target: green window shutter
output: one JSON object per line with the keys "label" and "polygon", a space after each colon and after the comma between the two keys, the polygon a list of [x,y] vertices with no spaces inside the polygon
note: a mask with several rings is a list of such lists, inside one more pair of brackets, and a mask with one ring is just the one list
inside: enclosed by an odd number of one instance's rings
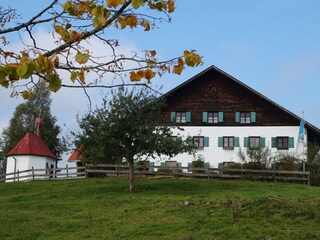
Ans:
{"label": "green window shutter", "polygon": [[240,120],[240,112],[235,112],[235,122],[238,122],[239,124]]}
{"label": "green window shutter", "polygon": [[271,147],[273,148],[277,148],[277,142],[276,137],[272,137],[271,140]]}
{"label": "green window shutter", "polygon": [[154,162],[150,162],[149,165],[149,170],[150,172],[154,172]]}
{"label": "green window shutter", "polygon": [[188,163],[188,172],[192,172],[192,162],[190,163]]}
{"label": "green window shutter", "polygon": [[249,141],[248,137],[244,137],[244,147],[249,147]]}
{"label": "green window shutter", "polygon": [[181,162],[177,162],[177,167],[180,168],[182,167],[182,163]]}
{"label": "green window shutter", "polygon": [[223,112],[218,112],[218,122],[223,122],[224,120]]}
{"label": "green window shutter", "polygon": [[218,169],[223,169],[224,168],[223,163],[218,163]]}
{"label": "green window shutter", "polygon": [[208,116],[208,112],[203,112],[202,115],[202,122],[207,123]]}
{"label": "green window shutter", "polygon": [[234,147],[240,147],[239,138],[240,137],[234,137]]}
{"label": "green window shutter", "polygon": [[289,148],[294,148],[294,138],[293,137],[289,137]]}
{"label": "green window shutter", "polygon": [[265,137],[261,137],[260,140],[260,148],[265,148],[265,144],[266,146],[265,141]]}
{"label": "green window shutter", "polygon": [[204,137],[204,147],[209,147],[209,137]]}
{"label": "green window shutter", "polygon": [[254,123],[256,122],[256,112],[251,112],[251,122]]}
{"label": "green window shutter", "polygon": [[218,137],[218,147],[223,147],[223,137]]}
{"label": "green window shutter", "polygon": [[160,165],[161,167],[165,167],[165,162],[161,162]]}
{"label": "green window shutter", "polygon": [[192,137],[188,137],[187,140],[188,143],[191,147],[193,144],[193,138]]}
{"label": "green window shutter", "polygon": [[210,168],[210,164],[207,162],[205,162],[204,165],[204,169],[208,170]]}
{"label": "green window shutter", "polygon": [[191,112],[186,112],[186,122],[191,122]]}
{"label": "green window shutter", "polygon": [[176,118],[176,112],[171,112],[170,115],[171,122],[175,122]]}

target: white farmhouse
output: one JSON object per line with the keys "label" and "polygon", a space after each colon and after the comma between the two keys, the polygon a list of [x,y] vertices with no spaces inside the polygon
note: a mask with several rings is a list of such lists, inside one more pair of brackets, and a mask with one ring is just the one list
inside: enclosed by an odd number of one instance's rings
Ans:
{"label": "white farmhouse", "polygon": [[[173,126],[180,127],[185,131],[173,129],[174,138],[190,139],[190,143],[198,147],[197,156],[201,156],[206,166],[215,167],[221,167],[226,163],[239,161],[238,154],[240,150],[244,151],[248,149],[269,148],[273,156],[280,154],[288,154],[295,155],[301,118],[261,94],[215,66],[212,66],[170,91],[163,96],[166,100],[167,105],[163,113]],[[196,157],[186,154],[181,154],[171,159],[163,155],[160,159],[146,159],[153,165],[190,167]],[[320,130],[306,121],[303,127],[304,133],[303,142],[304,150],[306,154],[308,143],[320,143]]]}

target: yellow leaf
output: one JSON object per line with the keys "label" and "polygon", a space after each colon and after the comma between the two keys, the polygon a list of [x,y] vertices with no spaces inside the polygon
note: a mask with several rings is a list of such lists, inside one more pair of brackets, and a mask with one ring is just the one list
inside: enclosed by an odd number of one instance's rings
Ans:
{"label": "yellow leaf", "polygon": [[182,66],[184,65],[176,65],[178,66],[174,66],[173,71],[173,73],[180,75],[184,67]]}
{"label": "yellow leaf", "polygon": [[80,64],[84,64],[88,62],[89,58],[89,54],[84,54],[80,52],[77,52],[76,57],[75,55],[75,60]]}
{"label": "yellow leaf", "polygon": [[144,20],[142,21],[141,21],[140,25],[144,27],[145,28],[144,31],[149,31],[150,29],[150,25],[149,21],[145,20]]}
{"label": "yellow leaf", "polygon": [[136,16],[132,15],[131,15],[127,17],[126,20],[126,24],[130,26],[132,28],[137,26],[138,21]]}
{"label": "yellow leaf", "polygon": [[82,67],[79,73],[79,79],[83,85],[84,83],[85,85],[85,73],[83,68]]}
{"label": "yellow leaf", "polygon": [[132,6],[136,9],[140,7],[140,6],[144,4],[144,0],[132,0],[131,5],[132,3]]}
{"label": "yellow leaf", "polygon": [[175,8],[174,1],[173,0],[169,0],[168,3],[168,11],[169,13],[174,12]]}
{"label": "yellow leaf", "polygon": [[203,63],[201,57],[193,51],[189,52],[190,51],[184,51],[184,56],[185,62],[187,65],[192,67],[197,66]]}
{"label": "yellow leaf", "polygon": [[70,79],[74,84],[75,81],[78,77],[80,73],[78,71],[73,71],[71,74]]}
{"label": "yellow leaf", "polygon": [[133,72],[130,72],[130,80],[133,81],[141,81],[141,76],[135,72],[131,71]]}
{"label": "yellow leaf", "polygon": [[150,80],[156,75],[155,72],[154,72],[150,69],[146,69],[145,72],[145,77],[147,80],[149,84],[150,82]]}
{"label": "yellow leaf", "polygon": [[120,5],[125,3],[125,0],[107,0],[107,5],[110,9],[111,7],[116,8]]}
{"label": "yellow leaf", "polygon": [[24,90],[22,93],[22,97],[26,100],[30,99],[32,97],[32,93],[30,91]]}

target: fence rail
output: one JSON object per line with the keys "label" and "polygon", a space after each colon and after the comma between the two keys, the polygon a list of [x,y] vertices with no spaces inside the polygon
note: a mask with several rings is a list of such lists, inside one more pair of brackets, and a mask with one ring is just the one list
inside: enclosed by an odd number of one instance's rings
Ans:
{"label": "fence rail", "polygon": [[[201,168],[159,166],[137,165],[139,166],[135,166],[135,174],[149,176],[165,176],[186,177],[205,178],[212,179],[216,178],[225,179],[244,179],[253,180],[274,181],[297,182],[308,184],[310,184],[310,172],[302,171],[255,170],[249,169],[233,169],[225,168],[221,169],[217,168]],[[32,169],[10,173],[0,176],[0,182],[10,181],[14,181],[47,180],[74,179],[99,176],[100,177],[116,176],[129,174],[129,166],[121,164],[96,164],[98,165],[88,164],[80,167],[68,167],[68,165],[64,168],[40,169]]]}

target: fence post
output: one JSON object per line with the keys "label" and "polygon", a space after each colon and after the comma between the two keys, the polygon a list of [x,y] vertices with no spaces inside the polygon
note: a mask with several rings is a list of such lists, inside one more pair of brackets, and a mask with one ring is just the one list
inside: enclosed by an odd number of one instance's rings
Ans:
{"label": "fence post", "polygon": [[145,177],[147,176],[147,171],[146,162],[144,165]]}
{"label": "fence post", "polygon": [[19,169],[17,172],[17,179],[19,183]]}
{"label": "fence post", "polygon": [[85,170],[84,168],[85,174],[85,178],[89,177],[88,176],[87,168],[87,164],[85,164]]}
{"label": "fence post", "polygon": [[32,165],[32,179],[34,180],[35,179],[34,172],[34,167]]}
{"label": "fence post", "polygon": [[69,168],[68,170],[68,164],[66,164],[66,175],[68,179],[69,175],[68,172]]}
{"label": "fence post", "polygon": [[116,175],[118,178],[118,163],[116,163]]}

